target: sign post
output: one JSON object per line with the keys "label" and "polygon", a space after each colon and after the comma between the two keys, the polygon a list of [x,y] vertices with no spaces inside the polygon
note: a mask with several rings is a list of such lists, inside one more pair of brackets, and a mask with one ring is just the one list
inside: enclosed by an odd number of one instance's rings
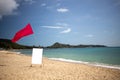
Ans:
{"label": "sign post", "polygon": [[[32,55],[32,64],[37,64],[41,65],[42,63],[42,59],[43,49],[41,48],[33,48]],[[31,66],[32,66],[32,65],[31,64]]]}

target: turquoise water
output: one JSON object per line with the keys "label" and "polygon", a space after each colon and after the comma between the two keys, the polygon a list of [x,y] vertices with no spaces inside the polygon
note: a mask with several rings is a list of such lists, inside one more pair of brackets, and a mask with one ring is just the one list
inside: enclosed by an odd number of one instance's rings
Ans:
{"label": "turquoise water", "polygon": [[[107,47],[103,48],[66,48],[50,49],[44,49],[43,52],[43,56],[51,59],[62,60],[71,61],[72,63],[72,61],[76,62],[74,61],[79,62],[85,62],[95,64],[104,64],[115,65],[120,66],[120,47]],[[30,55],[32,54],[32,50],[30,49],[25,49],[23,50],[16,50],[14,51],[20,52],[24,54]]]}

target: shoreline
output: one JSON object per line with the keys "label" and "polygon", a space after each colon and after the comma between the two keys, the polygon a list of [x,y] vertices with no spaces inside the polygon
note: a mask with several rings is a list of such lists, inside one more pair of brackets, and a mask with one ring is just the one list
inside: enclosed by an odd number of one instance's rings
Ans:
{"label": "shoreline", "polygon": [[113,65],[100,63],[93,63],[89,62],[79,61],[69,59],[59,58],[49,58],[47,59],[53,60],[65,62],[72,63],[83,64],[93,66],[101,67],[106,68],[119,69],[120,71],[120,65]]}
{"label": "shoreline", "polygon": [[44,57],[42,67],[41,67],[38,65],[33,65],[33,67],[30,67],[31,63],[31,56],[29,56],[22,54],[16,54],[15,52],[7,51],[0,51],[0,80],[120,80],[120,71],[119,69],[107,68],[95,66],[90,65],[86,64],[82,64],[82,63],[79,64],[68,62],[53,60],[49,59]]}
{"label": "shoreline", "polygon": [[[80,61],[70,59],[60,58],[52,58],[44,57],[42,58],[47,58],[51,60],[53,60],[65,62],[73,63],[84,64],[92,66],[96,66],[106,68],[119,69],[120,69],[120,65],[116,65],[103,63],[94,62],[96,63],[92,62],[94,63],[90,62]],[[12,52],[23,55],[28,56],[32,57],[31,56],[33,55],[25,54],[24,54],[20,52],[15,52],[17,51],[13,52],[15,51],[9,51]]]}
{"label": "shoreline", "polygon": [[[102,63],[95,62],[95,63],[90,62],[80,61],[70,59],[60,58],[54,58],[42,57],[45,58],[52,60],[65,62],[72,63],[83,64],[87,65],[100,67],[105,68],[119,69],[120,71],[120,65],[115,65]],[[22,55],[32,57],[32,55],[26,54],[20,53],[22,52],[10,51],[8,49],[8,53],[9,52]],[[5,51],[6,52],[4,49],[3,52]]]}

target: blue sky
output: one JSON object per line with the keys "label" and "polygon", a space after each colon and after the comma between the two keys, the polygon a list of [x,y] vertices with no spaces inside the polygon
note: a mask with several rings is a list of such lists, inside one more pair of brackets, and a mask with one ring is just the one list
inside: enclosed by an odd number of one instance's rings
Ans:
{"label": "blue sky", "polygon": [[69,44],[76,44],[74,45],[81,44],[98,44],[110,46],[120,46],[120,0],[0,0],[0,38],[3,38],[12,39],[16,32],[26,26],[29,22],[33,28],[34,34],[23,38],[18,41],[17,43],[25,45],[36,45],[47,46],[51,45],[56,42],[64,43]]}

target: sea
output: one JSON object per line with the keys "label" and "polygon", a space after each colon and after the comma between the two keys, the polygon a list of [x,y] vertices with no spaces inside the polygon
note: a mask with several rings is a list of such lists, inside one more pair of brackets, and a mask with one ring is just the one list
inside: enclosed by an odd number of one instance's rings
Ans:
{"label": "sea", "polygon": [[[53,60],[65,61],[66,62],[78,63],[87,64],[95,66],[99,66],[103,67],[112,68],[120,69],[120,47],[106,47],[92,48],[88,47],[90,48],[58,48],[50,49],[52,48],[48,49],[50,48],[43,49],[43,57],[46,57]],[[17,50],[13,50],[18,53],[27,55],[32,56],[32,49],[21,49]]]}

